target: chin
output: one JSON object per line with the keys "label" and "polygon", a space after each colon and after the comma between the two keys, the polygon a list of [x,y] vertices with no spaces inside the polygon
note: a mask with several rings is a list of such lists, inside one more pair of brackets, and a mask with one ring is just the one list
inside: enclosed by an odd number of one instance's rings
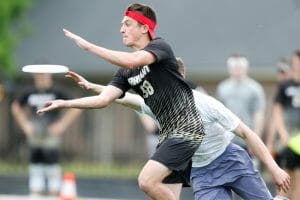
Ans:
{"label": "chin", "polygon": [[123,41],[123,44],[127,47],[131,47],[132,45],[133,44],[125,41]]}

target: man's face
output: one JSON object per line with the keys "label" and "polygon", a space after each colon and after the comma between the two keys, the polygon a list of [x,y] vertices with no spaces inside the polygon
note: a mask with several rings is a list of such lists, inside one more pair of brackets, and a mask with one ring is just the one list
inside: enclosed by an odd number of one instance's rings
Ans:
{"label": "man's face", "polygon": [[244,78],[247,74],[247,67],[239,65],[234,65],[236,66],[228,66],[228,70],[231,77],[237,80],[240,80]]}
{"label": "man's face", "polygon": [[[130,17],[124,16],[124,17],[121,24],[120,33],[122,34],[123,44],[128,47],[132,47],[135,46],[136,43],[141,37],[145,31],[145,27]],[[147,29],[146,32],[147,34]]]}
{"label": "man's face", "polygon": [[47,89],[51,87],[52,85],[52,76],[50,74],[44,73],[36,73],[38,74],[33,74],[34,81],[35,85],[36,88],[41,89]]}

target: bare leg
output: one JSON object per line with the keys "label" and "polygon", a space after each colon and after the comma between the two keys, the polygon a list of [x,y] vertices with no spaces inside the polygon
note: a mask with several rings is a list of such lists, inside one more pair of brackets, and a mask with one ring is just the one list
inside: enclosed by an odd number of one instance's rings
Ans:
{"label": "bare leg", "polygon": [[167,185],[162,183],[163,179],[171,173],[171,172],[167,167],[162,164],[158,162],[153,160],[149,160],[145,165],[141,172],[140,173],[138,180],[140,189],[146,193],[151,199],[156,200],[177,200],[175,195],[172,190]]}
{"label": "bare leg", "polygon": [[176,184],[165,184],[171,191],[172,189],[172,191],[176,198],[176,200],[180,200],[180,196],[182,188],[182,183],[178,183]]}

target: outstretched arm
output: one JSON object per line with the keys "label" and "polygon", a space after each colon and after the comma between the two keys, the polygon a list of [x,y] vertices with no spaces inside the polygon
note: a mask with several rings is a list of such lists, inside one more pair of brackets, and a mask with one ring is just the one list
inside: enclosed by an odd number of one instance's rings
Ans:
{"label": "outstretched arm", "polygon": [[103,108],[107,106],[113,101],[118,98],[122,95],[123,91],[116,87],[112,86],[107,86],[100,95],[81,98],[69,100],[56,100],[50,101],[46,103],[46,107],[41,109],[36,112],[38,113],[42,113],[57,109],[64,108],[78,108],[82,109],[95,108]]}
{"label": "outstretched arm", "polygon": [[[100,94],[107,86],[102,85],[98,84],[92,83],[88,81],[83,77],[75,72],[69,71],[65,76],[72,79],[73,80],[81,87],[85,89],[90,90],[98,94]],[[114,100],[116,103],[120,104],[135,110],[138,111],[142,110],[141,109],[141,102],[143,102],[143,100],[139,95],[128,93],[130,92],[126,92],[125,96],[123,98]]]}
{"label": "outstretched arm", "polygon": [[92,53],[96,55],[113,64],[121,67],[130,69],[131,68],[136,68],[142,66],[151,64],[155,61],[155,57],[152,53],[142,50],[137,51],[129,53],[129,52],[116,51],[112,50],[102,47],[96,45],[67,30],[63,29],[64,32],[66,36],[75,42],[79,47]]}
{"label": "outstretched arm", "polygon": [[72,71],[68,71],[65,75],[65,77],[67,77],[71,79],[77,83],[80,87],[86,89],[86,90],[90,90],[98,94],[99,94],[104,90],[105,86],[98,84],[97,84],[90,82],[87,80],[82,76]]}
{"label": "outstretched arm", "polygon": [[282,190],[287,193],[289,186],[290,182],[290,178],[288,174],[283,170],[279,167],[272,157],[267,148],[257,134],[244,124],[244,123],[240,122],[240,123],[234,132],[241,137],[246,140],[246,141],[249,145],[253,151],[253,152],[267,167],[271,173],[275,182],[276,186],[280,192]]}

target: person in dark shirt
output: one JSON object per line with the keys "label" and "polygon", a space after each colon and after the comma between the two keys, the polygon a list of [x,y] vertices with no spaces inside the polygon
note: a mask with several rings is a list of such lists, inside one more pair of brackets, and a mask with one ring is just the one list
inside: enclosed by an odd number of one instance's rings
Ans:
{"label": "person in dark shirt", "polygon": [[292,75],[290,79],[282,82],[279,85],[275,99],[273,111],[275,126],[276,130],[280,137],[280,140],[283,146],[282,151],[277,154],[277,159],[280,166],[288,170],[291,177],[291,189],[289,194],[284,193],[283,196],[288,196],[292,199],[299,199],[300,193],[300,142],[293,143],[293,140],[300,137],[300,49],[294,52],[292,59]]}
{"label": "person in dark shirt", "polygon": [[[70,98],[65,89],[61,87],[53,85],[53,81],[50,74],[33,74],[34,84],[23,88],[20,92],[14,99],[11,107],[13,116],[25,135],[27,139],[29,147],[29,157],[30,162],[29,169],[29,188],[32,195],[42,195],[47,191],[52,196],[56,196],[60,193],[61,169],[59,162],[59,149],[61,141],[61,136],[74,119],[79,115],[81,111],[77,109],[71,109],[66,112],[56,111],[39,115],[35,114],[37,110],[42,108],[46,101],[57,99],[68,99]],[[47,190],[45,184],[47,181]]]}
{"label": "person in dark shirt", "polygon": [[162,200],[166,199],[171,200],[179,199],[179,192],[182,185],[189,185],[189,177],[191,165],[191,158],[201,143],[205,134],[200,114],[200,112],[196,109],[192,91],[178,71],[178,65],[171,47],[164,39],[154,36],[156,21],[156,14],[150,6],[136,3],[128,6],[122,19],[120,32],[125,46],[132,48],[133,52],[124,52],[111,50],[100,46],[97,46],[64,29],[66,36],[75,41],[78,46],[97,55],[107,61],[120,67],[110,83],[100,95],[70,100],[60,100],[50,101],[45,108],[39,110],[38,113],[42,113],[60,108],[102,108],[107,106],[118,98],[122,98],[129,89],[132,89],[144,99],[145,103],[149,106],[159,122],[160,126],[160,130],[158,146],[154,154],[142,169],[138,178],[139,186],[151,199],[157,199]]}

